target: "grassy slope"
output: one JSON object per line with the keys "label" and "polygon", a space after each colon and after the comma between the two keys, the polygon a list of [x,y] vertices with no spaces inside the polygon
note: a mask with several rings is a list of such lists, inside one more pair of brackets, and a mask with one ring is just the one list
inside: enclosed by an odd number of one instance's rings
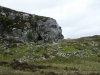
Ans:
{"label": "grassy slope", "polygon": [[[11,75],[51,75],[48,73],[52,72],[56,73],[60,75],[68,75],[66,74],[75,75],[79,75],[83,74],[87,75],[91,74],[95,75],[95,73],[99,73],[100,71],[100,53],[96,52],[91,50],[93,50],[95,48],[100,52],[100,44],[99,39],[95,41],[94,40],[95,39],[89,40],[81,40],[80,42],[80,39],[72,40],[73,39],[69,40],[63,40],[59,42],[54,44],[50,44],[40,45],[41,42],[39,42],[35,44],[29,44],[17,47],[11,47],[10,50],[11,51],[10,53],[6,53],[4,47],[3,49],[2,44],[0,44],[1,48],[0,49],[1,52],[0,57],[0,61],[6,61],[10,63],[11,63],[14,58],[20,60],[22,62],[26,62],[30,64],[46,66],[51,66],[53,67],[41,69],[35,72],[25,71],[14,70],[10,67],[2,66],[0,66],[0,75],[6,75],[7,73]],[[77,56],[73,55],[67,58],[59,55],[57,55],[57,53],[64,54],[72,53],[80,51],[82,51],[83,50],[87,51],[90,50],[92,51],[91,52],[88,52],[83,55]],[[95,44],[99,44],[97,45],[91,45],[93,44],[93,40],[95,43]]]}

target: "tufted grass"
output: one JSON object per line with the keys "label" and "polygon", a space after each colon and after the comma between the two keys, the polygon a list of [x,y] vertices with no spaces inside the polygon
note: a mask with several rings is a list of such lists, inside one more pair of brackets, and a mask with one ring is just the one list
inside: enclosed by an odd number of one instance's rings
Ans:
{"label": "tufted grass", "polygon": [[[10,64],[11,63],[13,59],[17,59],[21,61],[22,62],[27,62],[29,64],[40,65],[45,66],[49,66],[47,65],[51,66],[51,68],[43,69],[39,69],[39,70],[35,72],[27,71],[17,70],[13,70],[11,67],[7,66],[9,67],[4,66],[0,66],[0,75],[8,75],[6,74],[15,75],[48,75],[48,73],[53,72],[59,75],[66,75],[68,74],[73,75],[77,75],[77,72],[85,75],[92,73],[95,75],[94,73],[100,73],[100,53],[93,51],[95,52],[91,52],[84,55],[84,57],[72,56],[68,57],[70,58],[65,58],[57,55],[57,52],[61,53],[65,53],[66,54],[70,52],[75,52],[83,50],[91,50],[95,48],[97,48],[99,52],[100,48],[99,46],[100,45],[96,46],[91,45],[93,41],[98,44],[100,44],[100,42],[98,41],[94,41],[94,40],[90,41],[86,41],[82,42],[83,41],[82,39],[81,44],[78,39],[75,40],[71,39],[73,40],[68,41],[70,40],[63,40],[57,43],[49,44],[40,44],[41,42],[40,40],[40,43],[26,44],[22,46],[14,47],[10,47],[11,53],[11,54],[4,53],[6,49],[2,48],[4,47],[0,48],[1,53],[0,54],[0,61],[6,61]],[[41,59],[41,58],[43,56],[47,59]],[[50,56],[54,56],[55,57],[51,59]],[[2,42],[1,44],[0,42],[0,46],[3,46]]]}
{"label": "tufted grass", "polygon": [[0,66],[0,75],[33,75],[33,73],[31,72],[25,71],[15,70],[11,69],[13,68]]}

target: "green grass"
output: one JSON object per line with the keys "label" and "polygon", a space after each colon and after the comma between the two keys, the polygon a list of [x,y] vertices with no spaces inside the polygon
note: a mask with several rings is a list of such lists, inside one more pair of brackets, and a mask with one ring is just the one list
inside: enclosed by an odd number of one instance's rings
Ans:
{"label": "green grass", "polygon": [[14,70],[12,68],[8,67],[0,66],[0,75],[33,75],[33,72],[26,71]]}
{"label": "green grass", "polygon": [[[59,75],[83,75],[100,75],[100,37],[98,36],[95,36],[91,37],[82,38],[74,39],[69,39],[59,40],[61,41],[53,44],[43,44],[43,42],[41,41],[36,42],[38,43],[29,44],[25,44],[22,46],[13,46],[17,44],[13,42],[10,42],[10,44],[9,48],[10,52],[8,53],[6,52],[6,48],[4,48],[6,44],[1,42],[0,43],[0,62],[4,61],[8,62],[8,65],[1,65],[0,68],[0,75],[51,75],[52,72]],[[30,65],[43,66],[52,66],[50,67],[37,70],[39,71],[34,72],[23,70],[17,70],[19,69],[14,70],[10,65],[13,59],[16,59],[22,62],[26,62]],[[12,27],[21,28],[22,30],[25,25],[26,21],[27,20],[22,20],[22,17],[20,16],[16,16],[14,20],[11,20],[11,23]],[[34,22],[35,18],[36,20],[40,20],[44,21],[44,22],[48,20],[48,17],[38,16],[36,14],[34,19],[30,13],[29,21],[31,22],[32,17]],[[74,55],[70,56],[67,58],[62,55],[64,55],[81,51],[83,50],[87,51],[90,50],[90,52],[87,52],[82,55],[78,56]],[[3,8],[5,13],[10,12],[12,12],[16,14],[18,13],[20,14],[24,12],[18,12],[14,10],[11,11],[9,8]],[[28,36],[29,39],[32,39],[32,35],[30,33]],[[99,45],[95,46],[92,46],[93,42]],[[18,25],[17,23],[20,21],[20,17],[21,19],[21,21]],[[3,11],[1,10],[0,10],[1,13]],[[6,30],[9,31],[9,29]],[[58,52],[59,54],[59,55],[57,54]],[[16,23],[16,24],[12,24],[15,23]],[[98,50],[93,50],[96,49]],[[99,74],[96,74],[97,73]]]}
{"label": "green grass", "polygon": [[[17,59],[22,61],[23,62],[27,62],[28,64],[37,65],[48,66],[48,65],[52,66],[51,68],[43,69],[39,69],[39,70],[35,72],[27,71],[18,70],[14,70],[10,67],[2,66],[0,66],[0,75],[4,75],[8,74],[13,75],[48,75],[48,73],[53,72],[59,75],[65,75],[69,74],[73,75],[77,75],[77,72],[85,75],[87,74],[94,73],[100,73],[100,53],[92,51],[92,49],[97,48],[98,48],[98,52],[100,48],[99,46],[92,46],[91,44],[91,40],[90,42],[86,42],[86,41],[82,43],[79,43],[78,40],[75,40],[73,44],[70,39],[70,42],[67,42],[67,40],[63,40],[58,43],[54,44],[44,44],[46,45],[36,43],[34,44],[27,44],[22,46],[16,47],[12,47],[10,48],[11,52],[11,54],[5,54],[5,52],[6,49],[3,48],[3,46],[0,50],[1,52],[0,57],[0,61],[6,61],[10,64],[11,63],[13,59]],[[71,53],[80,51],[82,50],[91,50],[92,52],[85,53],[84,56],[80,57],[82,56],[77,57],[79,56],[73,56],[75,55],[68,57],[70,58],[67,58],[57,55],[57,52],[66,54],[70,52]],[[54,58],[49,58],[52,56],[54,56]],[[40,58],[42,57],[45,57],[45,59]],[[2,43],[0,43],[0,46],[2,46]],[[100,42],[95,42],[99,44]],[[85,46],[83,45],[84,43],[85,45]],[[67,70],[66,68],[67,66]]]}

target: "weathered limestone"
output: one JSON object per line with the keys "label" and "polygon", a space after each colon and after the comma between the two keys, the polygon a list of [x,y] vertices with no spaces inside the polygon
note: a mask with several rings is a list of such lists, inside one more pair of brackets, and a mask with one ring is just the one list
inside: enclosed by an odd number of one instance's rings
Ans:
{"label": "weathered limestone", "polygon": [[11,10],[11,9],[0,6],[0,16],[6,17],[10,19],[11,23],[11,26],[10,24],[9,29],[10,29],[12,30],[8,33],[6,30],[2,29],[4,28],[4,24],[0,19],[0,36],[4,38],[17,40],[23,42],[35,42],[39,40],[42,40],[46,42],[52,42],[60,40],[58,39],[62,39],[64,38],[62,34],[62,30],[60,26],[57,24],[56,20],[53,19],[48,17],[38,16],[33,14],[23,13],[25,12],[20,12],[13,10]]}

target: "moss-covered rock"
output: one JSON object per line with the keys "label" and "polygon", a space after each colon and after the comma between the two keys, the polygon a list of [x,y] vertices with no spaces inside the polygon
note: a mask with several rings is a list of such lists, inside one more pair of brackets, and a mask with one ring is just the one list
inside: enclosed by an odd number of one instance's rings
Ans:
{"label": "moss-covered rock", "polygon": [[[53,19],[49,17],[40,16],[32,14],[21,12],[14,10],[4,7],[0,6],[0,24],[1,32],[5,32],[0,36],[3,36],[8,39],[12,39],[17,40],[23,42],[35,42],[39,40],[43,40],[45,42],[49,42],[58,41],[59,39],[63,39],[62,31],[60,26],[57,24],[56,20]],[[2,25],[3,23],[3,27]],[[5,30],[2,30],[3,29]]]}

